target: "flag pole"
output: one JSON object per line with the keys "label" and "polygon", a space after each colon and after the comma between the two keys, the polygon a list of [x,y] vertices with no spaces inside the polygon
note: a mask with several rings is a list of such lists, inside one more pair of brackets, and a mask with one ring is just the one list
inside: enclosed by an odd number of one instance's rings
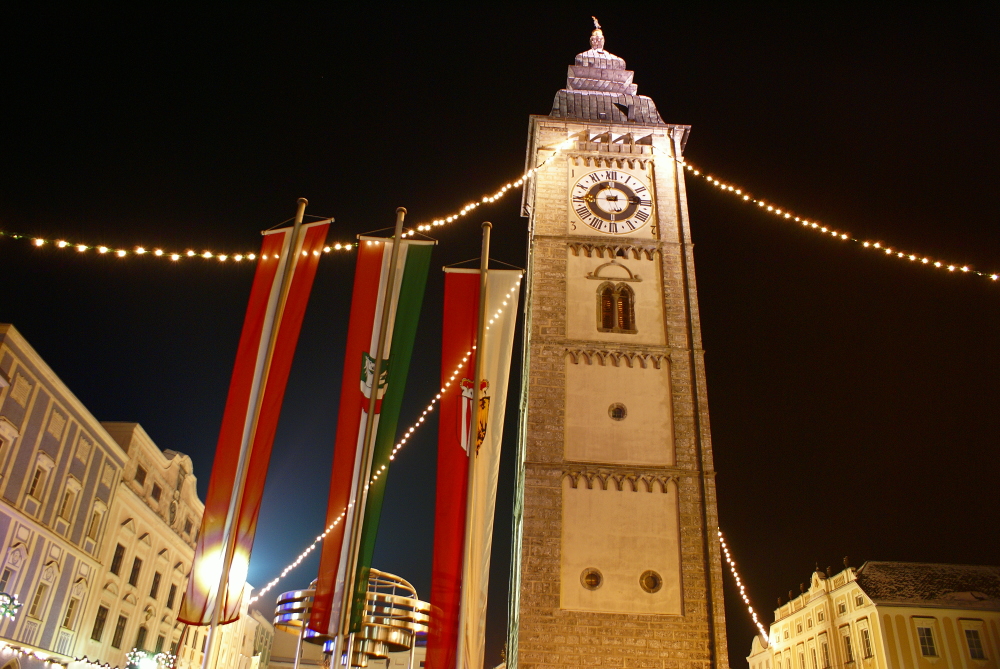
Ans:
{"label": "flag pole", "polygon": [[[379,334],[373,370],[372,385],[364,436],[362,443],[361,466],[357,480],[348,554],[345,565],[345,580],[342,595],[339,630],[332,658],[339,663],[344,641],[350,632],[358,554],[365,507],[367,499],[368,481],[372,464],[375,413],[386,342],[386,336],[395,284],[395,278],[402,239],[403,222],[407,211],[403,206],[396,209],[396,218],[391,259],[384,294]],[[348,643],[347,668],[351,666],[351,647]]]}
{"label": "flag pole", "polygon": [[269,369],[277,339],[278,327],[290,288],[292,275],[298,251],[304,212],[308,202],[305,198],[299,198],[288,250],[282,259],[283,267],[278,301],[273,311],[266,316],[262,340],[266,335],[267,344],[266,355],[255,371],[255,381],[251,395],[252,409],[248,412],[245,420],[237,468],[223,532],[224,553],[203,662],[202,669],[209,669],[217,663],[215,644],[221,609],[226,599],[228,579],[235,551],[235,536],[234,526],[239,503],[243,496],[248,465],[252,453],[254,440]]}
{"label": "flag pole", "polygon": [[487,308],[487,290],[491,224],[488,220],[482,224],[483,234],[480,273],[479,312],[477,329],[475,362],[473,417],[468,443],[469,450],[468,455],[467,492],[465,519],[465,532],[463,554],[462,580],[460,594],[460,608],[456,655],[456,669],[460,669],[464,666],[463,650],[465,638],[465,627],[470,614],[468,607],[469,560],[472,551],[470,525],[474,500],[473,492],[474,476],[478,452],[477,438],[479,409],[482,397],[481,378],[484,361],[482,356]]}

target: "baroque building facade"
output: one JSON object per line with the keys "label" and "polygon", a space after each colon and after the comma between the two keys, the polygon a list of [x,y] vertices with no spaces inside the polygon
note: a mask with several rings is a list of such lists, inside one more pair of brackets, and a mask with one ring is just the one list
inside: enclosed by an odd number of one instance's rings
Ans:
{"label": "baroque building facade", "polygon": [[12,325],[0,324],[0,591],[17,596],[23,604],[17,616],[0,621],[0,667],[5,666],[7,652],[24,668],[49,661],[72,666],[76,658],[125,667],[125,654],[134,647],[170,651],[181,635],[174,619],[192,562],[194,539],[204,508],[198,497],[189,457],[172,451],[160,451],[141,427],[133,423],[101,423],[94,417]]}
{"label": "baroque building facade", "polygon": [[561,666],[728,667],[715,492],[704,368],[682,158],[690,127],[664,122],[651,98],[639,95],[623,60],[606,51],[600,27],[591,36],[591,50],[578,54],[548,116],[530,117],[526,168],[535,169],[524,190],[523,214],[529,218],[525,337],[507,662],[520,669]]}
{"label": "baroque building facade", "polygon": [[1000,567],[894,562],[867,562],[856,570],[848,566],[838,574],[816,570],[797,596],[791,592],[787,604],[779,601],[767,642],[755,635],[748,660],[750,669],[938,669],[1000,668]]}
{"label": "baroque building facade", "polygon": [[198,497],[190,457],[170,450],[161,451],[138,424],[104,422],[103,426],[127,456],[109,518],[110,531],[99,552],[102,568],[97,590],[87,605],[85,619],[89,625],[77,647],[77,654],[125,666],[125,654],[134,647],[154,653],[163,651],[176,653],[182,628],[174,621],[193,561],[195,533],[199,527],[204,506]]}

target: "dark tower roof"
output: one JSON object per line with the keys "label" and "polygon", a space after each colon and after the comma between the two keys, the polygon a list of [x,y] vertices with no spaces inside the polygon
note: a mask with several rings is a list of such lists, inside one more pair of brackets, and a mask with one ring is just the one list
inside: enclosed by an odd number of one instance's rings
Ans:
{"label": "dark tower roof", "polygon": [[665,125],[650,97],[637,95],[637,86],[632,81],[634,72],[626,69],[623,59],[605,50],[603,33],[595,18],[595,29],[591,36],[591,49],[576,56],[574,65],[569,66],[566,88],[557,91],[549,117],[625,124],[632,123],[647,125]]}

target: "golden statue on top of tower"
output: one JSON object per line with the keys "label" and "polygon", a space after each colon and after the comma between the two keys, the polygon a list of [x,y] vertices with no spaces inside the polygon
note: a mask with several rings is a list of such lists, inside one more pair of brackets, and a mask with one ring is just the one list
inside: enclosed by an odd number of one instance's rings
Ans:
{"label": "golden statue on top of tower", "polygon": [[595,51],[604,51],[604,47],[605,41],[602,29],[599,22],[595,16],[592,16],[595,28],[592,32],[590,39],[591,48]]}

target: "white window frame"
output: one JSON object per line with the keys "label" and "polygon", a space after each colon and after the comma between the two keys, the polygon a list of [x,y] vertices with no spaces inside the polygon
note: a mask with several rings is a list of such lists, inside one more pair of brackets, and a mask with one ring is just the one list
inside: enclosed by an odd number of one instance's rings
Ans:
{"label": "white window frame", "polygon": [[101,501],[95,499],[91,514],[86,537],[96,542],[98,541],[103,523],[107,510],[106,505]]}
{"label": "white window frame", "polygon": [[[962,638],[969,658],[972,662],[981,663],[988,661],[990,657],[987,653],[987,636],[985,622],[980,619],[959,619],[959,625],[962,631]],[[969,642],[968,632],[973,632],[977,638],[979,648],[984,656],[979,658],[972,656],[972,648]]]}
{"label": "white window frame", "polygon": [[[55,463],[49,455],[43,452],[39,452],[36,459],[32,476],[26,494],[34,499],[41,502],[45,496],[45,491],[51,482],[51,474],[54,467]],[[36,483],[40,471],[44,473],[44,477],[41,480],[40,491]]]}
{"label": "white window frame", "polygon": [[[938,644],[935,633],[934,626],[931,619],[919,619],[915,621],[917,644],[922,657],[940,657],[938,650]],[[928,634],[924,635],[920,634],[922,630],[926,630]],[[925,638],[929,638],[929,642],[925,645]],[[928,645],[931,652],[925,652]]]}
{"label": "white window frame", "polygon": [[50,585],[44,581],[40,581],[36,586],[27,614],[31,618],[42,620],[49,592]]}

